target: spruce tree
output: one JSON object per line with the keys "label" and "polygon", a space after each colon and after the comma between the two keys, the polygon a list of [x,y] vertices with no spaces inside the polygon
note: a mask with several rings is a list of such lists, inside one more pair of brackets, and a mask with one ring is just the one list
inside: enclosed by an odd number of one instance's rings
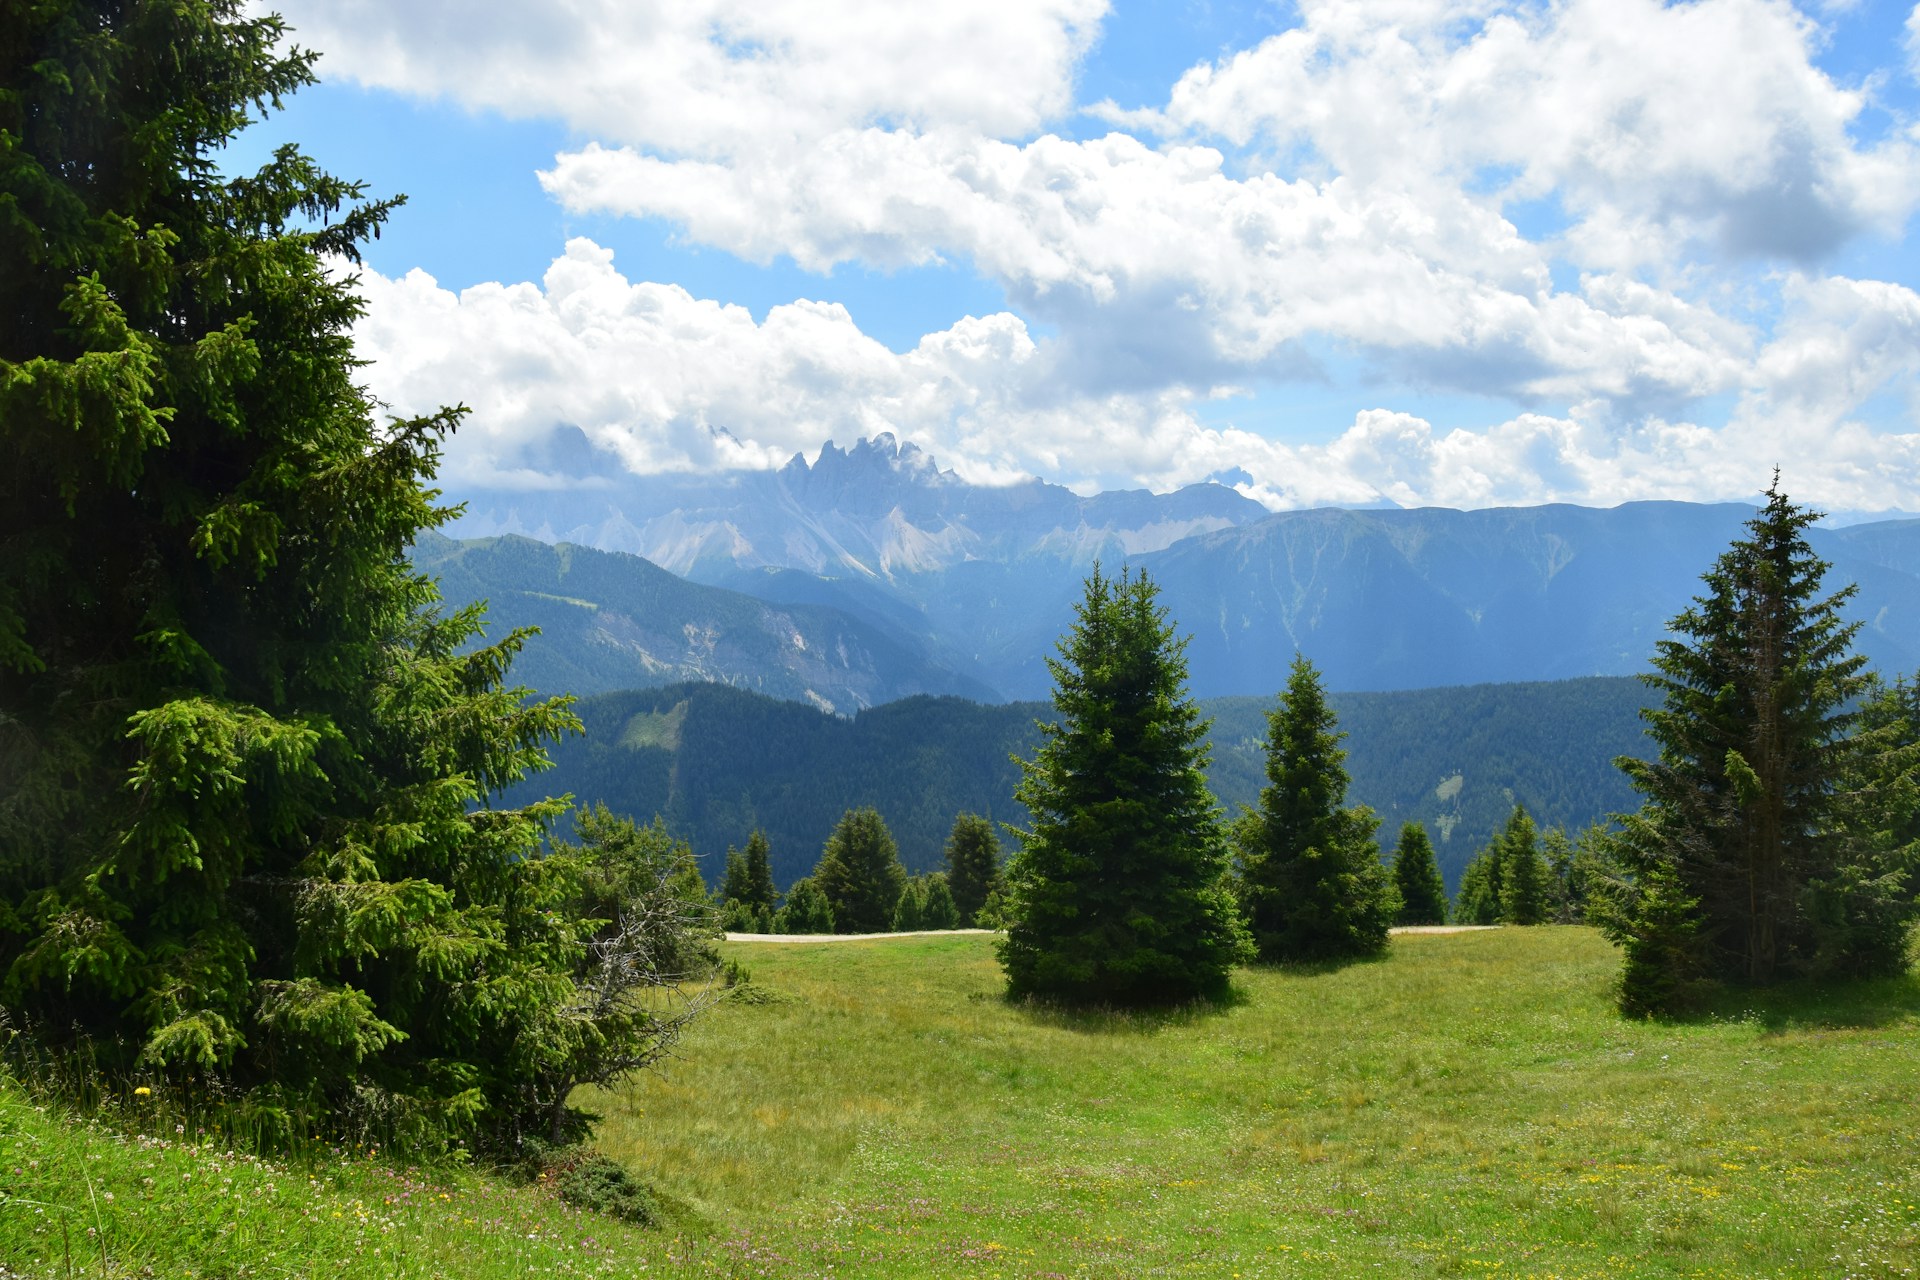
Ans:
{"label": "spruce tree", "polygon": [[1225,882],[1226,852],[1215,803],[1203,778],[1205,725],[1187,694],[1184,643],[1176,639],[1153,584],[1144,574],[1107,578],[1096,566],[1075,609],[1076,620],[1049,662],[1057,720],[1039,724],[1042,740],[1016,793],[1032,817],[1032,829],[1016,833],[1021,847],[1006,870],[1006,935],[998,946],[1012,996],[1118,1006],[1165,1004],[1222,993],[1247,944]]}
{"label": "spruce tree", "polygon": [[[1871,680],[1851,646],[1859,625],[1842,622],[1840,610],[1854,588],[1823,595],[1825,564],[1812,553],[1804,532],[1819,517],[1780,494],[1777,476],[1763,507],[1704,577],[1705,592],[1669,625],[1674,638],[1660,641],[1647,682],[1664,701],[1644,714],[1658,758],[1618,762],[1643,800],[1614,843],[1624,872],[1622,885],[1597,905],[1596,918],[1628,954],[1622,1004],[1638,1012],[1670,1007],[1709,980],[1761,986],[1797,972],[1892,972],[1905,966],[1905,929],[1913,905],[1900,880],[1901,852],[1888,834],[1901,820],[1898,778],[1910,777],[1912,766],[1884,736],[1854,732]],[[1874,797],[1855,795],[1848,782],[1879,771],[1893,775]]]}
{"label": "spruce tree", "polygon": [[1463,871],[1452,912],[1452,919],[1458,924],[1489,925],[1499,924],[1501,917],[1501,896],[1504,858],[1501,841],[1497,837],[1470,860]]}
{"label": "spruce tree", "polygon": [[722,905],[738,904],[750,912],[747,863],[744,855],[738,848],[730,847],[726,850],[724,871],[719,893],[719,899]]}
{"label": "spruce tree", "polygon": [[831,903],[812,877],[804,877],[789,886],[785,904],[773,915],[770,932],[778,934],[830,934],[835,932],[835,923]]}
{"label": "spruce tree", "polygon": [[749,837],[744,856],[745,865],[742,900],[757,913],[770,913],[775,909],[778,896],[771,871],[769,842],[763,830],[755,829]]}
{"label": "spruce tree", "polygon": [[959,914],[960,927],[973,927],[977,913],[1000,884],[999,844],[991,822],[981,815],[963,813],[956,818],[945,849],[949,890]]}
{"label": "spruce tree", "polygon": [[892,927],[895,909],[908,880],[892,836],[878,812],[870,807],[846,811],[827,842],[812,877],[831,905],[835,930],[841,933],[885,932]]}
{"label": "spruce tree", "polygon": [[536,855],[558,803],[499,810],[488,799],[545,764],[543,742],[577,724],[561,702],[527,702],[504,678],[524,635],[478,645],[481,611],[438,612],[434,589],[405,559],[412,539],[449,518],[426,485],[459,411],[379,424],[350,345],[360,305],[348,265],[392,210],[285,146],[256,174],[226,179],[217,158],[251,118],[312,81],[312,55],[288,47],[284,25],[230,0],[0,0],[0,434],[13,461],[0,478],[0,952],[6,1001],[56,1042],[85,1036],[103,1070],[211,1077],[299,1134],[338,1133],[372,1116],[400,1136],[504,1142],[554,1113],[530,1091],[554,1018],[571,1005],[587,925],[566,915],[567,877]]}
{"label": "spruce tree", "polygon": [[1504,829],[1495,842],[1501,870],[1499,893],[1500,922],[1526,926],[1543,924],[1551,917],[1551,874],[1540,852],[1535,825],[1523,806],[1516,805]]}
{"label": "spruce tree", "polygon": [[937,872],[925,877],[926,886],[921,928],[931,930],[953,930],[961,927],[960,916],[945,875]]}
{"label": "spruce tree", "polygon": [[1392,878],[1399,895],[1400,908],[1395,921],[1401,925],[1436,925],[1445,923],[1447,916],[1447,896],[1432,846],[1423,825],[1418,822],[1407,822],[1402,826],[1392,858]]}
{"label": "spruce tree", "polygon": [[1314,666],[1303,656],[1296,656],[1278,707],[1268,714],[1267,778],[1258,809],[1248,811],[1235,827],[1247,913],[1260,958],[1269,961],[1327,960],[1375,954],[1385,947],[1399,903],[1373,837],[1379,821],[1367,807],[1345,805],[1348,780],[1335,719]]}
{"label": "spruce tree", "polygon": [[927,904],[927,888],[924,878],[914,877],[908,880],[895,907],[891,928],[894,932],[912,932],[926,928],[924,921]]}

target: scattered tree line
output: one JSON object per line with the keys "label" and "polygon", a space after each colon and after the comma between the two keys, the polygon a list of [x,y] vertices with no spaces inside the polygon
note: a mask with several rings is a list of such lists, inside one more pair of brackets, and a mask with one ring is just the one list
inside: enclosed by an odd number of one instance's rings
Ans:
{"label": "scattered tree line", "polygon": [[722,922],[731,931],[770,934],[842,934],[970,928],[995,921],[1000,883],[1000,848],[991,823],[980,815],[962,814],[955,819],[945,850],[946,869],[917,876],[908,876],[887,824],[871,807],[846,811],[829,836],[812,873],[793,882],[782,902],[773,887],[767,838],[757,830],[749,839],[746,851],[728,850],[725,876],[715,898]]}

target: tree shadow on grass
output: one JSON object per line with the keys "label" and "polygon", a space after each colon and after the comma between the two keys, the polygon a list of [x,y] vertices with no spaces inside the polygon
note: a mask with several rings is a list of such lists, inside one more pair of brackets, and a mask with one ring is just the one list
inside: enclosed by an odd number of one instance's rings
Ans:
{"label": "tree shadow on grass", "polygon": [[1759,1024],[1771,1036],[1810,1031],[1873,1029],[1920,1020],[1920,974],[1910,972],[1895,977],[1845,980],[1799,980],[1767,988],[1726,987],[1715,992],[1696,1015],[1672,1019],[1677,1023],[1750,1022]]}
{"label": "tree shadow on grass", "polygon": [[1377,952],[1361,955],[1304,960],[1256,962],[1248,967],[1257,972],[1282,976],[1308,978],[1332,975],[1349,969],[1386,963],[1390,958],[1390,949],[1384,948]]}
{"label": "tree shadow on grass", "polygon": [[1220,1017],[1251,1002],[1248,992],[1234,984],[1219,996],[1195,998],[1182,1002],[1131,1008],[1093,1003],[1076,1004],[1034,997],[1002,998],[1033,1025],[1097,1036],[1136,1036],[1153,1035],[1169,1029],[1192,1026]]}

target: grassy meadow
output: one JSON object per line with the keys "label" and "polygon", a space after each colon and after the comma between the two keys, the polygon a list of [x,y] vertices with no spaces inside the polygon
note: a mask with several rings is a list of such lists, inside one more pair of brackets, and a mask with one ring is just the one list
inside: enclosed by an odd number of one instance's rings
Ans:
{"label": "grassy meadow", "polygon": [[1683,1024],[1625,1023],[1608,1004],[1616,953],[1586,928],[1397,936],[1388,959],[1331,970],[1245,970],[1232,1005],[1164,1016],[1070,1015],[1006,1004],[988,938],[975,935],[829,943],[729,943],[763,998],[727,1002],[694,1032],[669,1070],[590,1101],[603,1116],[598,1145],[655,1186],[669,1207],[669,1226],[646,1232],[564,1207],[548,1192],[453,1170],[409,1171],[359,1153],[325,1152],[278,1165],[227,1153],[187,1130],[136,1138],[117,1111],[88,1126],[61,1121],[12,1090],[0,1096],[0,1275],[429,1277],[582,1276],[1498,1276],[1903,1276],[1920,1263],[1920,979],[1734,999],[1715,1017]]}

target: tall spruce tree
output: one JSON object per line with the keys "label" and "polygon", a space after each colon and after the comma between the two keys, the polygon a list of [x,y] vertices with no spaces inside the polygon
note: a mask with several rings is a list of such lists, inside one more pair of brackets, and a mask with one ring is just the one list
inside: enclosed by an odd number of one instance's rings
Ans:
{"label": "tall spruce tree", "polygon": [[894,840],[879,812],[869,807],[845,812],[827,842],[812,877],[831,906],[835,931],[842,933],[885,932],[892,927],[896,907],[908,880]]}
{"label": "tall spruce tree", "polygon": [[1235,826],[1245,903],[1260,959],[1271,961],[1338,959],[1377,953],[1385,947],[1399,903],[1373,837],[1379,821],[1367,807],[1345,805],[1348,779],[1335,718],[1315,667],[1297,654],[1278,707],[1268,714],[1267,780],[1257,809],[1248,811]]}
{"label": "tall spruce tree", "polygon": [[1000,885],[1000,848],[992,823],[980,815],[963,813],[957,816],[946,845],[947,880],[959,917],[961,927],[974,927],[977,914],[988,898]]}
{"label": "tall spruce tree", "polygon": [[1528,926],[1545,923],[1551,916],[1552,874],[1541,853],[1535,825],[1523,806],[1517,804],[1495,843],[1501,868],[1499,892],[1500,922]]}
{"label": "tall spruce tree", "polygon": [[544,764],[543,742],[577,723],[559,701],[528,703],[503,680],[522,635],[475,647],[480,612],[436,613],[434,589],[405,560],[413,537],[448,518],[425,486],[459,410],[379,426],[355,365],[349,332],[362,307],[344,271],[391,210],[284,146],[259,173],[228,180],[215,161],[253,114],[312,82],[312,55],[288,47],[283,25],[232,0],[0,0],[0,437],[13,461],[0,478],[0,956],[7,1002],[53,1040],[86,1036],[106,1069],[214,1076],[299,1132],[337,1132],[374,1114],[399,1135],[504,1141],[553,1109],[528,1100],[542,1039],[570,1000],[588,927],[564,913],[567,875],[533,855],[558,804],[496,810],[487,798]]}
{"label": "tall spruce tree", "polygon": [[1505,860],[1502,833],[1497,834],[1471,858],[1463,870],[1452,911],[1452,919],[1459,924],[1493,925],[1501,922]]}
{"label": "tall spruce tree", "polygon": [[771,914],[776,908],[778,895],[771,870],[769,840],[763,831],[756,829],[750,834],[744,854],[744,876],[742,901],[757,913]]}
{"label": "tall spruce tree", "polygon": [[1035,996],[1072,1003],[1134,1006],[1171,1003],[1224,992],[1232,966],[1246,954],[1246,940],[1224,880],[1228,860],[1215,804],[1203,777],[1205,725],[1187,694],[1184,643],[1176,639],[1153,584],[1144,574],[1107,578],[1096,564],[1057,657],[1049,659],[1058,721],[1040,724],[1042,743],[1024,768],[1017,794],[1032,816],[1032,829],[1016,833],[1021,846],[1006,870],[1006,935],[998,947],[1013,997]]}
{"label": "tall spruce tree", "polygon": [[1633,1013],[1669,1009],[1709,980],[1761,986],[1793,973],[1890,971],[1905,967],[1905,926],[1913,910],[1900,873],[1901,852],[1887,833],[1898,824],[1899,785],[1882,786],[1877,799],[1850,792],[1849,781],[1877,771],[1910,778],[1912,765],[1881,735],[1855,733],[1858,701],[1872,685],[1851,645],[1859,624],[1843,623],[1839,610],[1855,589],[1822,594],[1826,565],[1813,554],[1804,532],[1819,516],[1780,494],[1777,476],[1763,507],[1704,577],[1705,592],[1670,625],[1676,638],[1660,641],[1647,683],[1663,695],[1663,706],[1644,713],[1658,758],[1617,762],[1644,799],[1614,843],[1626,876],[1596,907],[1597,921],[1627,951],[1621,1003]]}
{"label": "tall spruce tree", "polygon": [[1400,907],[1395,922],[1401,925],[1436,925],[1446,923],[1448,902],[1444,884],[1431,843],[1422,824],[1418,822],[1403,823],[1392,858],[1391,868],[1393,883],[1399,894]]}

